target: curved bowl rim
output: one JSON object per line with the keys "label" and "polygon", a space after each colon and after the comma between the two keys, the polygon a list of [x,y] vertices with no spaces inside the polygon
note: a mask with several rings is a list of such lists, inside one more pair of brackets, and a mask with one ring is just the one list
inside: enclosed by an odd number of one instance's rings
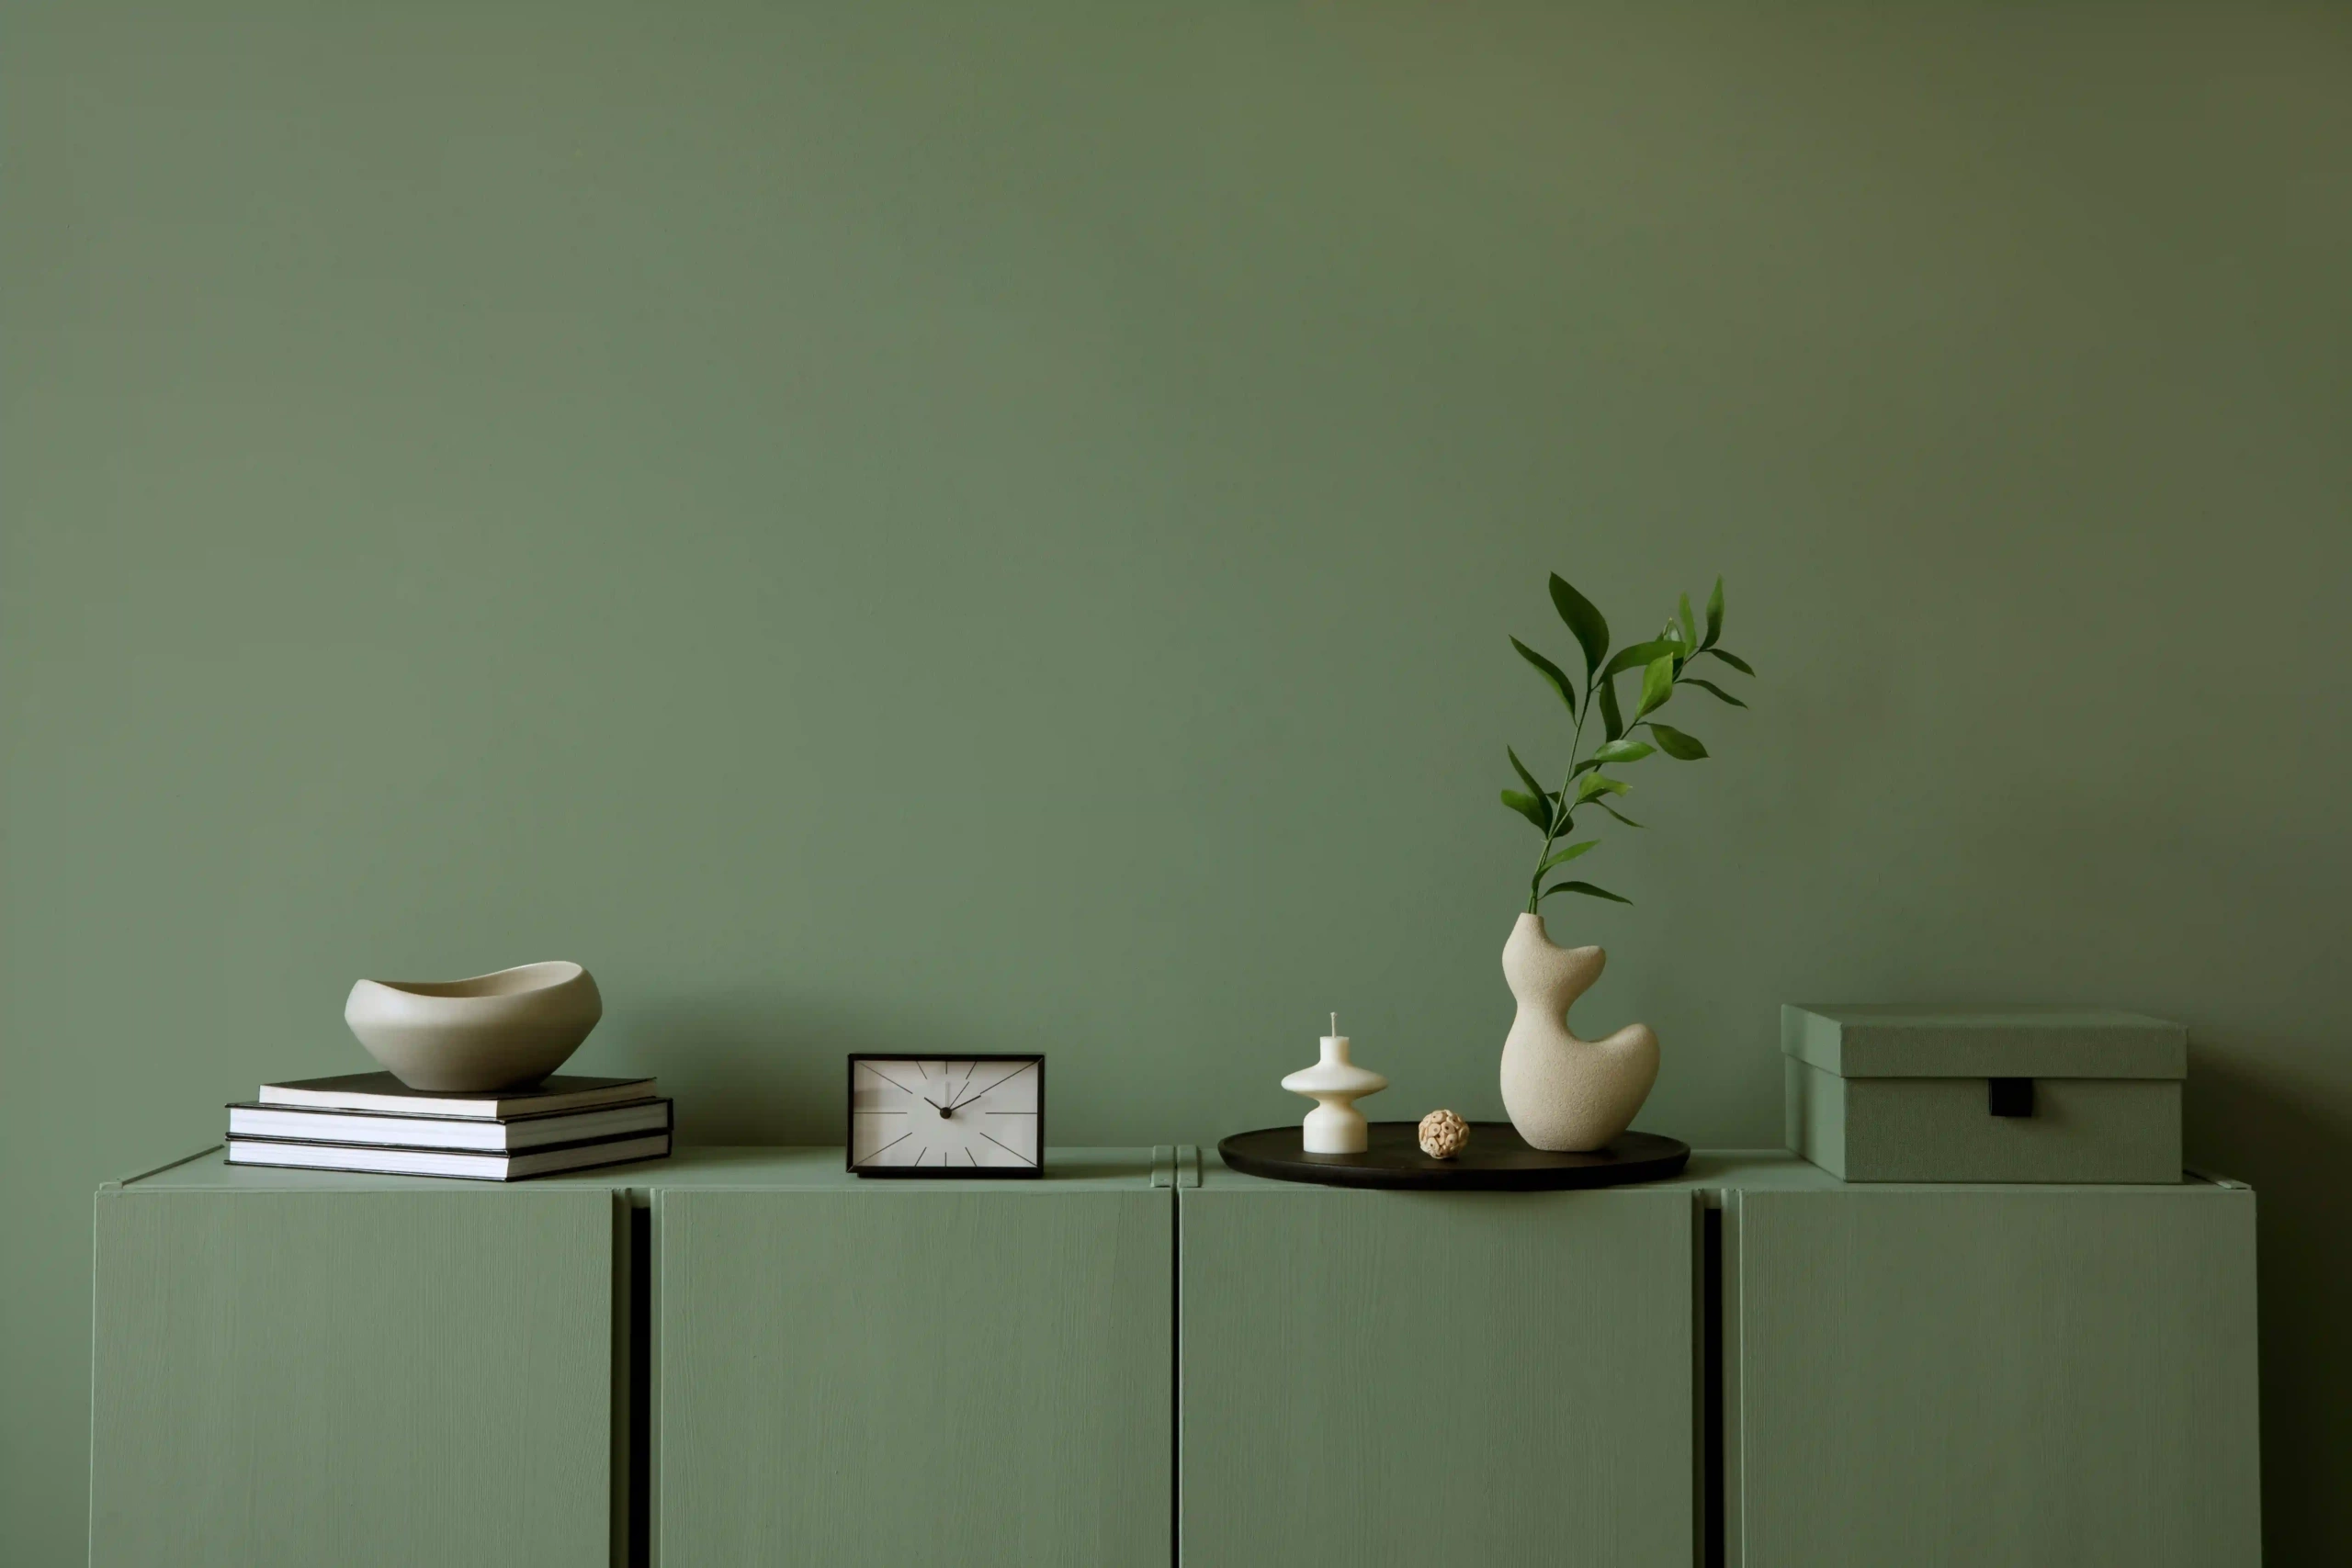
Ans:
{"label": "curved bowl rim", "polygon": [[[547,994],[589,976],[584,966],[571,961],[541,961],[451,980],[385,980],[364,977],[355,983],[355,991],[368,986],[417,1000],[460,1003],[509,1001]],[[486,991],[469,991],[454,989],[536,970],[554,971],[542,980],[512,988]]]}

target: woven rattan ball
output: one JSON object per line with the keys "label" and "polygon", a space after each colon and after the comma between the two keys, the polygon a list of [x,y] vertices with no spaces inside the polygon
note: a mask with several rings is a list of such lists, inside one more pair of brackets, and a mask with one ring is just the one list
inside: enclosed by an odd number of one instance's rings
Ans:
{"label": "woven rattan ball", "polygon": [[1434,1158],[1444,1159],[1453,1157],[1466,1145],[1470,1129],[1464,1119],[1450,1110],[1438,1110],[1425,1116],[1419,1124],[1419,1143],[1424,1153]]}

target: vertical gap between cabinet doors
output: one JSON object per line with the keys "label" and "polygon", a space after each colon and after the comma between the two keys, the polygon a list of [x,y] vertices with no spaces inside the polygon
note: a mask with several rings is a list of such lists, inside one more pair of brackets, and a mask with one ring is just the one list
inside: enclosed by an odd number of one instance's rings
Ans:
{"label": "vertical gap between cabinet doors", "polygon": [[1700,1466],[1702,1478],[1701,1560],[1703,1568],[1724,1568],[1727,1559],[1725,1449],[1724,1325],[1724,1212],[1719,1202],[1710,1202],[1702,1208],[1700,1301],[1701,1418]]}
{"label": "vertical gap between cabinet doors", "polygon": [[[1182,1315],[1181,1190],[1172,1186],[1169,1193],[1170,1230],[1170,1520],[1171,1568],[1182,1568]],[[1181,1150],[1180,1162],[1175,1180],[1181,1181]]]}
{"label": "vertical gap between cabinet doors", "polygon": [[608,1561],[612,1568],[627,1568],[630,1505],[628,1482],[629,1471],[629,1434],[634,1415],[631,1382],[633,1306],[631,1287],[633,1249],[628,1192],[619,1189],[606,1192],[611,1229],[609,1260],[609,1365],[607,1459]]}
{"label": "vertical gap between cabinet doors", "polygon": [[627,1494],[628,1527],[625,1560],[629,1568],[646,1568],[650,1560],[651,1327],[651,1213],[650,1206],[632,1201],[627,1210],[629,1234],[628,1281],[629,1299],[628,1362],[628,1468],[622,1483]]}

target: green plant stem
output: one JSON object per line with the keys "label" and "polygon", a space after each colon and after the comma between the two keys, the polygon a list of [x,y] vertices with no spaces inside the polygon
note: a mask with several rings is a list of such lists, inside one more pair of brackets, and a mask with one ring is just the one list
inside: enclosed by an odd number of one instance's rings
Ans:
{"label": "green plant stem", "polygon": [[1577,755],[1582,729],[1589,716],[1596,682],[1589,675],[1583,701],[1578,706],[1575,729],[1572,734],[1569,772],[1559,792],[1559,807],[1538,857],[1537,869],[1532,877],[1527,913],[1540,915],[1541,891],[1544,862],[1548,860],[1556,837],[1572,826],[1572,813],[1568,804],[1570,788],[1577,775]]}

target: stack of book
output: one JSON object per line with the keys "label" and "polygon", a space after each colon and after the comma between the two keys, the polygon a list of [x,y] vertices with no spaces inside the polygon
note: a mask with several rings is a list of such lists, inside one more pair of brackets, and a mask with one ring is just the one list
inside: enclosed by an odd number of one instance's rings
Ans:
{"label": "stack of book", "polygon": [[672,1101],[656,1094],[655,1080],[554,1076],[530,1089],[485,1093],[447,1093],[411,1089],[386,1071],[263,1085],[257,1101],[231,1104],[227,1162],[236,1164],[505,1181],[665,1156],[672,1151]]}

